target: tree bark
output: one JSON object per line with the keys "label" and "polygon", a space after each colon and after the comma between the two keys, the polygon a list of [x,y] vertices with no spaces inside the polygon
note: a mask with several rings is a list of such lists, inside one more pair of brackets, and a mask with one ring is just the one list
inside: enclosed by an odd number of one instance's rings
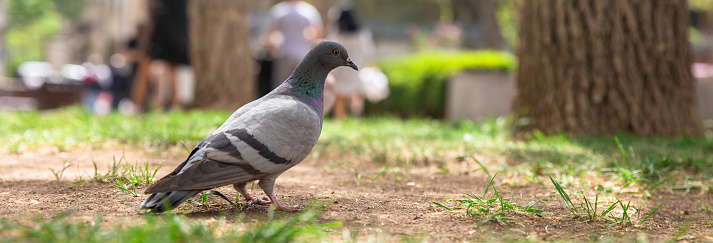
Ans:
{"label": "tree bark", "polygon": [[192,0],[189,4],[189,12],[190,22],[189,31],[191,61],[196,80],[195,97],[192,108],[234,110],[245,104],[254,100],[256,92],[253,71],[253,60],[249,45],[249,22],[250,0]]}
{"label": "tree bark", "polygon": [[645,136],[670,136],[699,134],[696,100],[695,82],[690,71],[692,56],[688,41],[688,1],[674,0],[576,0],[529,0],[523,2],[520,26],[519,60],[516,96],[513,103],[513,111],[532,119],[524,130],[538,129],[544,132],[564,132],[583,135],[607,135],[622,130]]}

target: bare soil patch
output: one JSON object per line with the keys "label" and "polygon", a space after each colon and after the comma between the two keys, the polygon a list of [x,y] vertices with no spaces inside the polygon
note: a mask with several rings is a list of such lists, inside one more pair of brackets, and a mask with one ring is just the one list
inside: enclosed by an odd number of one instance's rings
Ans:
{"label": "bare soil patch", "polygon": [[[305,205],[317,200],[328,205],[320,217],[321,221],[342,220],[347,230],[359,230],[360,235],[388,235],[392,238],[425,236],[431,241],[460,241],[471,239],[529,238],[542,240],[567,239],[598,240],[606,237],[633,239],[641,233],[656,241],[671,239],[682,226],[688,225],[687,231],[681,235],[682,239],[697,241],[713,241],[712,229],[699,226],[707,217],[700,209],[702,204],[694,197],[705,197],[701,192],[655,191],[650,197],[633,194],[615,195],[623,201],[629,201],[645,214],[661,203],[665,204],[642,226],[621,226],[605,227],[606,223],[589,221],[583,217],[559,216],[544,214],[521,214],[509,212],[507,216],[519,219],[504,226],[491,221],[478,227],[473,224],[481,219],[470,218],[462,212],[450,212],[434,207],[431,201],[443,201],[444,195],[459,198],[463,192],[482,193],[489,179],[479,173],[455,172],[440,174],[427,167],[411,168],[409,177],[396,179],[390,174],[379,178],[371,176],[382,167],[371,163],[354,162],[354,170],[330,167],[327,157],[315,160],[309,159],[285,173],[278,179],[276,192],[283,203]],[[108,222],[126,222],[142,218],[137,206],[146,197],[133,197],[113,187],[109,183],[93,182],[94,161],[98,164],[100,174],[106,172],[108,165],[123,155],[129,163],[148,161],[153,167],[162,161],[164,165],[156,177],[167,174],[184,159],[181,153],[147,154],[129,149],[122,151],[76,149],[65,152],[29,152],[21,154],[1,154],[0,171],[0,218],[13,218],[36,214],[47,218],[72,209],[72,217],[91,221],[96,214],[102,214]],[[185,203],[176,210],[189,218],[210,219],[226,216],[227,222],[236,222],[237,215],[241,215],[243,224],[267,219],[267,206],[234,208],[217,197],[210,197],[205,207]],[[533,200],[548,198],[543,209],[556,215],[567,215],[568,211],[562,205],[553,186],[549,183],[539,184],[530,183],[514,186],[503,184],[497,186],[506,190],[520,206]],[[61,169],[65,162],[72,163],[58,183],[48,168]],[[231,186],[217,189],[229,197],[235,198],[236,192]],[[364,176],[360,178],[354,174],[355,169]],[[336,238],[341,237],[341,232],[336,232]],[[288,216],[294,213],[279,213]],[[256,187],[255,192],[262,194]]]}

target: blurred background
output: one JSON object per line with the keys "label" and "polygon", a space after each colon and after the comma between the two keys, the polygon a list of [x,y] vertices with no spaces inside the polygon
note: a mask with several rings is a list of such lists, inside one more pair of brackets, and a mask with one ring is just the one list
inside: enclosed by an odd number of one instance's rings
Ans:
{"label": "blurred background", "polygon": [[[577,75],[566,75],[580,66],[566,64],[578,58],[566,38],[558,40],[558,26],[574,26],[567,36],[579,50],[598,46],[595,41],[616,38],[616,29],[607,29],[606,24],[576,26],[589,20],[601,21],[605,10],[622,10],[628,6],[591,5],[553,1],[487,0],[414,0],[388,1],[366,0],[258,1],[58,0],[0,0],[0,110],[43,110],[81,103],[97,115],[114,111],[135,114],[156,110],[211,109],[232,110],[269,92],[299,60],[299,44],[305,42],[313,44],[324,39],[342,42],[364,69],[358,73],[338,69],[327,80],[325,101],[332,117],[390,114],[403,117],[422,116],[451,120],[466,119],[478,121],[489,117],[538,112],[565,121],[551,126],[553,130],[583,131],[571,111],[566,100],[557,101],[558,93],[549,93],[527,86],[562,87],[556,84],[547,85],[545,79],[576,83]],[[640,75],[644,86],[658,82],[653,76],[665,76],[689,93],[659,98],[682,105],[665,109],[687,110],[683,117],[694,117],[693,124],[713,116],[713,49],[712,0],[690,0],[665,3],[630,3],[637,8],[646,5],[638,22],[627,19],[627,11],[610,11],[620,15],[624,28],[626,46],[633,47],[650,39],[657,43],[673,43],[670,48],[675,58],[660,57],[687,66],[685,74]],[[624,118],[618,113],[611,113],[626,121],[605,126],[642,134],[697,133],[701,131],[683,129],[687,121],[675,121],[672,129],[636,128],[637,119]],[[603,68],[586,61],[593,79],[581,83],[597,83],[598,72],[609,69],[616,74],[618,56],[606,53]],[[606,94],[601,103],[596,92],[590,92],[593,106],[608,106],[619,101]],[[639,61],[647,54],[670,45],[653,46],[630,54]],[[529,65],[532,55],[546,59],[543,53],[563,63],[555,61]],[[530,121],[520,121],[546,131],[535,113]],[[596,52],[607,53],[596,49],[581,55],[589,60],[596,60]],[[573,96],[571,106],[586,107]],[[587,36],[592,42],[577,42],[577,36]],[[626,73],[606,79],[614,83]],[[538,109],[537,100],[551,100]],[[532,70],[542,70],[543,76],[531,75]],[[615,41],[603,45],[617,50]],[[608,114],[598,108],[589,113]],[[563,74],[546,76],[547,70]],[[677,117],[676,113],[664,112],[664,116]],[[663,67],[675,68],[673,64],[663,63]],[[673,102],[681,96],[688,101]],[[641,101],[629,105],[646,106]],[[580,119],[591,120],[591,115],[585,115]],[[607,127],[598,132],[611,132]],[[560,6],[549,12],[542,10]],[[563,111],[547,113],[549,109]],[[581,16],[582,21],[570,16]]]}

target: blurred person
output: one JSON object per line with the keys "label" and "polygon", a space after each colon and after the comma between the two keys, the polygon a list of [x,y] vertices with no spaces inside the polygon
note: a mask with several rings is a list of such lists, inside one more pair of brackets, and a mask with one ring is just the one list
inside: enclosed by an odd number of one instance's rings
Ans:
{"label": "blurred person", "polygon": [[134,112],[135,108],[134,104],[131,100],[134,79],[135,79],[139,64],[139,58],[145,48],[146,42],[143,47],[141,41],[143,39],[149,40],[145,36],[149,34],[146,30],[146,26],[144,23],[136,24],[136,29],[134,34],[125,44],[121,50],[110,57],[110,66],[113,78],[112,91],[113,94],[112,109],[121,111],[123,113],[130,113]]}
{"label": "blurred person", "polygon": [[126,49],[121,53],[126,57],[127,61],[132,67],[135,73],[138,68],[138,60],[142,50],[148,49],[150,34],[146,23],[142,22],[136,25],[134,35],[127,41],[125,45]]}
{"label": "blurred person", "polygon": [[[176,93],[175,95],[169,92],[176,92],[173,88],[176,83],[172,85],[171,84],[172,75],[177,75],[178,70],[172,68],[172,64],[163,60],[158,59],[151,62],[149,68],[150,85],[153,89],[153,96],[151,97],[152,101],[150,103],[150,110],[162,110],[167,102],[172,102],[175,96],[180,94]],[[180,109],[180,107],[169,107],[172,109]],[[167,100],[168,97],[172,100]]]}
{"label": "blurred person", "polygon": [[112,95],[109,91],[112,85],[113,81],[110,68],[104,64],[103,57],[98,54],[93,54],[88,57],[88,61],[82,64],[85,70],[85,74],[83,79],[84,85],[81,97],[82,101],[93,113],[101,115],[107,114],[111,109]]}
{"label": "blurred person", "polygon": [[266,48],[270,51],[271,55],[275,60],[272,78],[272,88],[276,88],[286,79],[287,79],[302,58],[306,55],[313,45],[317,43],[323,35],[323,24],[319,13],[316,8],[307,2],[296,0],[286,0],[277,4],[270,9],[268,15],[268,27],[265,37]]}
{"label": "blurred person", "polygon": [[[151,17],[150,35],[145,35],[143,40],[139,40],[139,45],[144,47],[137,57],[139,63],[134,83],[132,94],[132,99],[138,112],[143,112],[149,89],[149,80],[152,63],[156,60],[164,60],[168,63],[167,72],[172,91],[170,106],[171,109],[178,110],[183,109],[179,90],[177,66],[181,64],[189,65],[188,48],[189,44],[187,24],[188,24],[187,7],[187,0],[155,0],[150,3],[150,13]],[[162,104],[153,104],[152,107],[162,107]],[[161,97],[157,97],[154,101],[162,101]],[[162,87],[162,85],[157,85],[157,87]]]}
{"label": "blurred person", "polygon": [[[327,30],[328,34],[327,39],[339,42],[349,50],[350,58],[357,66],[364,67],[368,70],[367,77],[361,74],[364,69],[360,70],[359,75],[341,70],[337,69],[331,72],[332,79],[328,79],[325,97],[332,96],[334,101],[333,114],[334,118],[339,119],[347,115],[347,104],[349,109],[349,113],[354,116],[359,116],[363,113],[364,105],[364,97],[366,89],[374,89],[373,85],[366,85],[372,82],[374,77],[371,73],[380,71],[371,65],[376,53],[376,49],[372,39],[372,35],[369,29],[362,26],[357,17],[352,1],[348,0],[341,0],[327,13],[330,19]],[[328,112],[330,107],[325,107],[325,112]],[[370,80],[362,80],[366,78]]]}
{"label": "blurred person", "polygon": [[127,58],[123,54],[119,53],[114,53],[110,58],[110,69],[112,80],[111,91],[113,96],[111,108],[114,109],[118,109],[120,102],[125,101],[130,97],[132,78],[133,80],[133,71],[131,66],[127,62]]}

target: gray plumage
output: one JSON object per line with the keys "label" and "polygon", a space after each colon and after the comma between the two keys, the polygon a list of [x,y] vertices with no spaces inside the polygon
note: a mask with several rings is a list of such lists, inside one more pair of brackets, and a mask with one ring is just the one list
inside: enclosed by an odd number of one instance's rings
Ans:
{"label": "gray plumage", "polygon": [[[277,88],[263,97],[245,105],[237,110],[215,131],[196,146],[185,161],[172,172],[146,189],[145,194],[153,193],[139,206],[156,211],[162,211],[176,207],[189,198],[204,190],[231,184],[245,197],[249,204],[258,203],[262,204],[275,203],[279,209],[295,209],[299,206],[284,206],[277,201],[273,191],[276,178],[284,172],[302,161],[310,152],[320,136],[322,125],[323,88],[327,74],[336,67],[347,66],[359,70],[348,58],[348,54],[344,47],[337,42],[323,41],[312,48],[300,63],[290,77]],[[247,192],[246,184],[259,179],[258,185],[267,193],[267,198],[254,197]]]}

